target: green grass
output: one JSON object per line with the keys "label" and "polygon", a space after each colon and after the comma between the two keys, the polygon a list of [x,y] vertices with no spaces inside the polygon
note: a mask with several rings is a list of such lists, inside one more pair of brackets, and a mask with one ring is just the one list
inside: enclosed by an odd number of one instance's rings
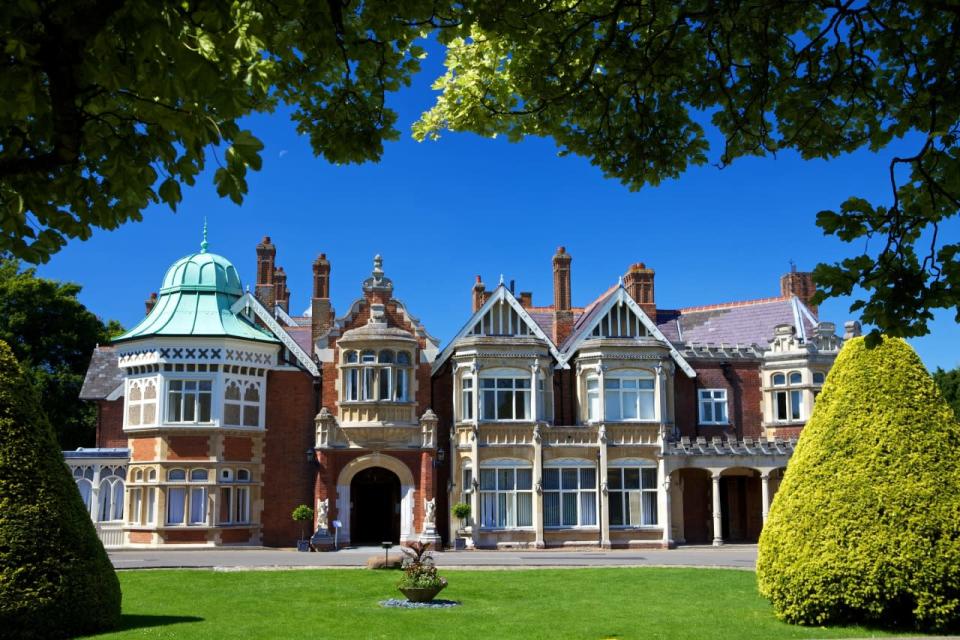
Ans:
{"label": "green grass", "polygon": [[860,627],[824,628],[790,626],[776,620],[768,603],[757,595],[755,573],[735,570],[668,568],[611,568],[550,570],[442,571],[451,583],[440,597],[462,602],[461,606],[447,610],[406,610],[381,608],[379,601],[399,595],[394,586],[400,574],[396,571],[324,570],[217,572],[202,570],[121,571],[123,595],[123,629],[99,638],[298,638],[471,638],[727,638],[746,639],[862,637],[885,634]]}

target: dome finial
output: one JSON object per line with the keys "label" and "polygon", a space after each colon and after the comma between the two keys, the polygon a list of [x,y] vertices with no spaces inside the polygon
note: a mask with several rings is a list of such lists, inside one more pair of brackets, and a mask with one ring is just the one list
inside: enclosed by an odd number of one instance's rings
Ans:
{"label": "dome finial", "polygon": [[207,240],[207,220],[205,216],[204,221],[202,239],[200,246],[201,250],[200,253],[206,253],[209,244]]}

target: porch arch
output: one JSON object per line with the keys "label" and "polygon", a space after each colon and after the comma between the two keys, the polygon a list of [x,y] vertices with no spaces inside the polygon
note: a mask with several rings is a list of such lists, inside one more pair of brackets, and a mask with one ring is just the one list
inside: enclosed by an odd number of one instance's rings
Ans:
{"label": "porch arch", "polygon": [[377,467],[383,468],[395,474],[400,479],[400,543],[416,539],[413,523],[415,480],[410,468],[397,458],[379,453],[373,453],[356,458],[343,467],[337,479],[337,508],[338,518],[342,524],[340,534],[345,542],[350,542],[351,498],[351,482],[356,474],[366,469]]}

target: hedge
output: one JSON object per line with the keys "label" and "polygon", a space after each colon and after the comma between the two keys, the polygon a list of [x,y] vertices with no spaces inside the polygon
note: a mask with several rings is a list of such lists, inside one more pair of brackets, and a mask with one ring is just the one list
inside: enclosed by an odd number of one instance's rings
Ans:
{"label": "hedge", "polygon": [[119,622],[121,597],[119,582],[56,443],[51,427],[42,411],[38,397],[6,343],[0,340],[0,634],[9,637],[46,639],[73,636],[112,628]]}
{"label": "hedge", "polygon": [[757,568],[760,593],[772,602],[777,617],[788,622],[810,625],[848,623],[939,630],[957,626],[960,614],[960,425],[913,349],[902,340],[886,338],[876,347],[868,350],[862,338],[850,339],[838,356],[800,438],[760,538]]}

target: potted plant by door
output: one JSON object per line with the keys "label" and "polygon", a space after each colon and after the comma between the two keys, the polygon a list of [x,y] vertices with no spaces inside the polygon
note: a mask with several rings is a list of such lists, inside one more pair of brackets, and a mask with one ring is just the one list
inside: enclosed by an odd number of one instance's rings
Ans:
{"label": "potted plant by door", "polygon": [[304,528],[304,523],[308,522],[312,523],[314,515],[314,510],[305,504],[301,504],[294,509],[291,516],[294,521],[301,523],[300,533],[301,531],[300,539],[297,540],[297,551],[306,552],[310,550],[310,540],[305,537]]}
{"label": "potted plant by door", "polygon": [[447,584],[447,580],[439,575],[435,566],[431,554],[427,552],[431,543],[413,542],[407,547],[402,547],[405,556],[404,562],[403,575],[397,586],[410,602],[430,602]]}
{"label": "potted plant by door", "polygon": [[466,521],[471,515],[471,508],[468,503],[458,502],[451,509],[452,515],[460,520],[460,525],[456,532],[454,543],[454,548],[460,550],[466,548],[466,538],[471,533],[467,530]]}

